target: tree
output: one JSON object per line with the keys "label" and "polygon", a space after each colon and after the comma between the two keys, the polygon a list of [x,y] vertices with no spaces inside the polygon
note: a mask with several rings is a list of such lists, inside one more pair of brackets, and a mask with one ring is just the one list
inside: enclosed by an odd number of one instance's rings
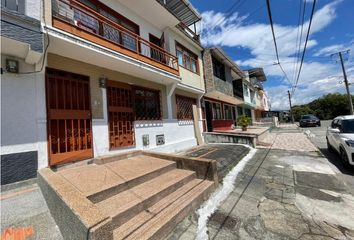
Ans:
{"label": "tree", "polygon": [[[320,118],[324,120],[331,119],[341,115],[348,115],[350,111],[348,106],[347,95],[338,93],[334,93],[332,94],[328,94],[321,97],[307,104],[302,105],[293,107],[293,112],[295,120],[298,122],[302,115],[309,114],[313,114]],[[354,96],[352,96],[353,100],[354,102]]]}

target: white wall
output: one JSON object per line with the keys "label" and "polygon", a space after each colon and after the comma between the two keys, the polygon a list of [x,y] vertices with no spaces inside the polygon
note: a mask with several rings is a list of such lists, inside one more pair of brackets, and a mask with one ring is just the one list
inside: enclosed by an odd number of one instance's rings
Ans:
{"label": "white wall", "polygon": [[[22,1],[26,1],[25,10],[25,14],[30,17],[34,18],[38,20],[42,20],[40,19],[41,17],[42,1],[40,0],[19,0]],[[47,0],[42,0],[45,1]]]}
{"label": "white wall", "polygon": [[[134,122],[136,146],[109,151],[109,145],[107,108],[104,108],[104,119],[93,119],[92,123],[94,155],[95,157],[120,153],[133,150],[152,150],[172,153],[196,146],[197,144],[194,131],[194,126],[192,121],[184,122],[179,121],[176,119],[164,119],[160,121],[136,121]],[[156,146],[156,135],[159,135],[164,133],[165,139],[165,145]],[[143,147],[142,135],[149,134],[149,146]],[[103,102],[103,106],[107,106],[106,89],[102,89]]]}
{"label": "white wall", "polygon": [[[38,151],[38,168],[46,167],[48,163],[47,152],[46,119],[45,94],[45,82],[43,73],[25,74],[18,74],[4,73],[1,77],[1,154],[7,154],[34,151]],[[19,61],[19,72],[31,72],[35,71],[35,66],[26,64],[23,60],[2,55],[1,64],[4,69],[6,58],[15,59]]]}

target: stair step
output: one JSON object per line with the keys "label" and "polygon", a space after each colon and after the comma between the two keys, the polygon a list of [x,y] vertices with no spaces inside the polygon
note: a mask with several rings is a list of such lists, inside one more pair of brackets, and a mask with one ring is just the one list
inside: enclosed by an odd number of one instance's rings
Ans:
{"label": "stair step", "polygon": [[123,239],[129,235],[137,229],[146,222],[148,221],[175,201],[191,190],[202,182],[204,180],[198,179],[194,179],[188,183],[178,189],[147,209],[143,211],[125,223],[114,230],[114,239]]}
{"label": "stair step", "polygon": [[[124,236],[120,235],[123,228],[116,228],[114,231],[114,239],[150,239],[162,239],[181,221],[206,198],[213,188],[215,183],[204,179],[204,181],[202,181],[189,191],[188,191],[173,202],[169,204],[166,208],[154,215],[151,219],[147,221],[144,219],[148,219],[147,211],[140,215],[141,219],[135,219],[143,224],[128,236]],[[126,223],[133,225],[133,224],[129,222]],[[140,224],[137,221],[136,225]]]}
{"label": "stair step", "polygon": [[93,164],[86,165],[64,169],[57,173],[61,175],[77,188],[82,193],[90,200],[94,203],[97,203],[115,195],[121,192],[141,184],[176,168],[176,162],[147,156],[135,156],[126,159],[99,165]]}
{"label": "stair step", "polygon": [[176,162],[172,161],[164,160],[152,157],[135,157],[127,159],[118,161],[104,164],[107,168],[109,168],[123,179],[124,181],[114,186],[97,192],[89,195],[88,198],[90,200],[94,203],[97,203],[131,188],[132,188],[142,183],[150,180],[165,173],[177,168]]}
{"label": "stair step", "polygon": [[196,178],[195,172],[187,170],[174,169],[157,177],[118,194],[96,204],[102,212],[104,214],[112,217],[113,228],[121,225],[142,211],[148,208],[186,183]]}

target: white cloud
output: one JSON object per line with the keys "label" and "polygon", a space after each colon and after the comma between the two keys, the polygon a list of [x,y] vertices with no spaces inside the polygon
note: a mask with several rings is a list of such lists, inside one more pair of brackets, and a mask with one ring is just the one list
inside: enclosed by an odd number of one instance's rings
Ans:
{"label": "white cloud", "polygon": [[335,45],[331,45],[323,48],[318,51],[313,55],[316,56],[322,56],[320,55],[328,56],[332,54],[333,53],[344,50],[345,48],[346,47],[342,44],[333,44]]}
{"label": "white cloud", "polygon": [[[272,65],[276,60],[274,45],[270,25],[263,23],[254,23],[248,24],[246,20],[248,15],[242,16],[237,12],[227,19],[225,13],[210,11],[202,13],[203,20],[202,43],[206,46],[215,46],[240,47],[249,50],[254,57],[247,59],[240,60],[237,56],[237,49],[235,62],[243,68],[252,67],[263,67],[267,76],[283,77],[283,74],[278,65]],[[305,61],[303,65],[298,87],[293,100],[295,104],[300,104],[305,103],[327,93],[341,90],[340,85],[328,81],[327,77],[340,74],[340,67],[330,62],[326,63],[313,61],[308,61],[305,56]],[[296,49],[296,42],[298,30],[298,26],[288,25],[282,25],[275,22],[274,29],[278,46],[280,61],[289,78],[293,81],[295,74],[294,64]],[[307,46],[307,52],[306,56],[309,56],[309,50],[318,44],[317,40],[313,38],[313,34],[321,31],[327,27],[336,17],[336,5],[343,0],[338,0],[330,3],[315,12],[312,24],[310,37]],[[288,109],[287,90],[291,87],[284,79],[281,85],[267,88],[272,104],[272,109]],[[315,54],[317,56],[324,54],[335,47],[340,47],[340,45],[327,46],[327,49],[321,49]],[[306,21],[303,25],[303,36],[302,43],[304,43],[309,21]]]}

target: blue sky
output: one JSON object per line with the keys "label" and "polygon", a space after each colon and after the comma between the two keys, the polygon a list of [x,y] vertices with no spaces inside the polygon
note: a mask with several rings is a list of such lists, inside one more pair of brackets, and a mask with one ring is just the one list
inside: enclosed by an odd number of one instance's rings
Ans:
{"label": "blue sky", "polygon": [[[274,46],[266,8],[266,0],[190,0],[193,5],[203,16],[202,29],[202,42],[205,47],[212,46],[222,47],[233,60],[244,69],[256,67],[263,67],[267,75],[267,81],[264,85],[271,102],[272,110],[288,109],[287,90],[291,89],[291,85],[285,78],[279,67],[272,65],[276,60]],[[345,93],[344,83],[340,83],[342,79],[341,67],[329,54],[340,50],[352,49],[345,64],[349,80],[353,84],[350,88],[352,95],[354,90],[354,0],[317,0],[316,8],[305,58],[297,89],[293,96],[293,104],[301,104],[309,102],[327,93],[339,92]],[[298,34],[298,18],[300,3],[304,4],[304,0],[271,0],[271,6],[273,19],[280,57],[280,61],[292,84],[295,82],[295,65],[296,41]],[[302,44],[304,43],[312,4],[312,0],[307,0]],[[229,10],[234,4],[234,10]]]}

